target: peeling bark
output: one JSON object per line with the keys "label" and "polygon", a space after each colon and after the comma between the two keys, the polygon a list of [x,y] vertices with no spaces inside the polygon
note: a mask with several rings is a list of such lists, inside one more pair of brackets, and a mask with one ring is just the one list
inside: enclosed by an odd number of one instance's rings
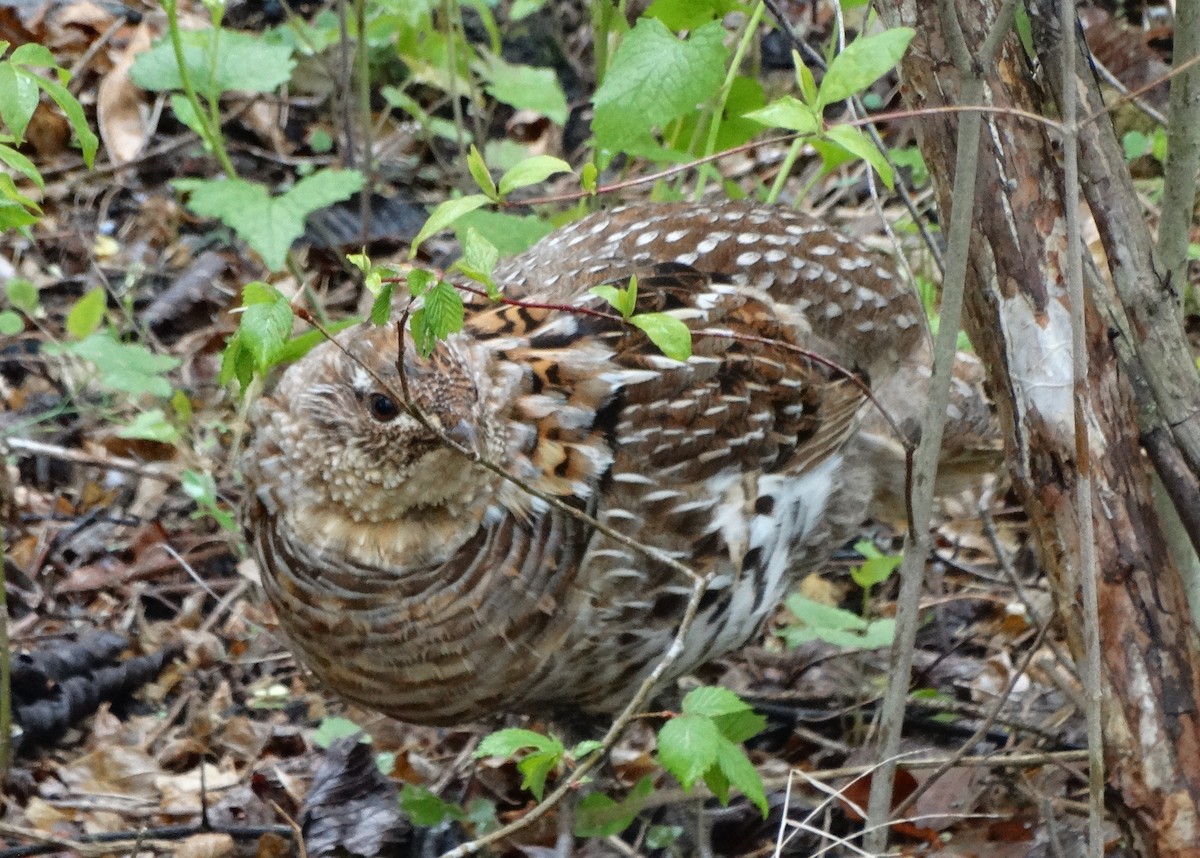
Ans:
{"label": "peeling bark", "polygon": [[[1075,659],[1083,660],[1082,616],[1078,610],[1079,528],[1075,495],[1081,465],[1092,477],[1105,688],[1103,712],[1110,809],[1125,823],[1145,855],[1200,856],[1200,656],[1182,585],[1152,503],[1149,463],[1139,444],[1136,406],[1103,314],[1090,297],[1085,313],[1090,365],[1084,410],[1091,434],[1087,462],[1078,462],[1074,442],[1069,305],[1064,276],[1066,270],[1062,175],[1057,148],[1046,125],[1013,116],[988,113],[980,148],[976,214],[966,296],[966,327],[984,363],[1003,426],[1014,485],[1026,506],[1043,564]],[[904,96],[912,108],[956,106],[961,83],[945,48],[934,4],[885,0],[881,10],[889,26],[912,26],[918,31],[901,68]],[[1033,75],[1015,33],[1006,42],[987,88],[988,105],[1046,115],[1052,100]],[[922,147],[944,213],[949,205],[958,115],[947,113],[917,120]],[[997,0],[957,5],[969,44],[980,44],[1000,4]],[[1147,229],[1141,220],[1123,225],[1125,231]],[[1091,205],[1104,205],[1102,197],[1091,195]]]}

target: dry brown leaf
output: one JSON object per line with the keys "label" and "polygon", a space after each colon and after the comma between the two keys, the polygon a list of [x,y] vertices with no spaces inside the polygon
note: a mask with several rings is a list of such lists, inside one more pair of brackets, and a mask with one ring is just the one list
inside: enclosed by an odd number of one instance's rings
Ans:
{"label": "dry brown leaf", "polygon": [[136,56],[150,48],[151,40],[148,24],[144,20],[137,28],[127,46],[118,57],[112,70],[102,78],[98,88],[97,113],[99,132],[111,160],[116,164],[128,164],[141,152],[153,130],[146,127],[146,92],[131,82],[129,72]]}
{"label": "dry brown leaf", "polygon": [[236,846],[234,839],[229,834],[207,833],[188,838],[180,843],[174,853],[177,858],[226,858],[235,854]]}

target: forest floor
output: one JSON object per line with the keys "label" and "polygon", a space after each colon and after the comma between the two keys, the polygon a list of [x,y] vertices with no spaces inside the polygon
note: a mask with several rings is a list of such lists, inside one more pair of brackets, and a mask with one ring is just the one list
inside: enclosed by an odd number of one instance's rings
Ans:
{"label": "forest floor", "polygon": [[[21,309],[22,330],[0,340],[0,493],[5,499],[5,574],[19,736],[0,815],[0,856],[39,854],[287,855],[301,819],[312,855],[341,840],[364,854],[389,854],[398,789],[405,784],[434,791],[466,817],[419,836],[406,854],[435,854],[496,822],[517,819],[534,803],[514,762],[472,759],[475,742],[501,722],[446,730],[414,727],[350,708],[309,681],[278,637],[237,524],[247,401],[217,378],[243,284],[269,275],[257,258],[217,223],[188,212],[171,181],[217,174],[216,161],[155,97],[130,83],[128,60],[163,31],[161,16],[121,20],[109,6],[65,2],[31,14],[27,4],[0,4],[0,39],[41,42],[74,74],[71,87],[108,147],[136,153],[86,169],[54,110],[39,110],[25,150],[47,180],[38,224],[0,236],[0,282],[7,283],[3,307]],[[899,793],[925,788],[895,833],[902,851],[999,857],[1051,854],[1078,840],[1086,815],[1086,760],[1080,688],[1017,507],[997,474],[962,496],[943,500],[929,564],[905,747],[909,760],[948,760],[945,772],[922,762],[897,778]],[[888,676],[888,651],[840,646],[818,638],[789,649],[783,636],[799,622],[782,607],[759,645],[705,668],[702,679],[735,689],[769,719],[749,751],[767,785],[772,811],[766,820],[744,799],[723,810],[709,800],[712,850],[718,855],[771,855],[780,836],[788,841],[781,854],[851,853],[836,842],[858,830],[851,802],[865,803],[876,708]],[[468,185],[459,154],[395,116],[377,123],[375,144],[401,193],[373,197],[372,258],[384,262],[412,239],[429,205]],[[240,173],[268,184],[335,161],[312,143],[318,134],[339,135],[326,100],[298,89],[287,98],[227,103],[226,137]],[[630,830],[580,841],[577,855],[655,855],[694,854],[683,828],[696,806],[651,759],[651,731],[638,727],[618,745],[599,785],[618,798],[647,775],[656,789]],[[312,295],[332,318],[360,312],[370,303],[338,263],[338,253],[362,246],[340,224],[358,209],[342,203],[292,248],[293,273],[270,277],[277,289]],[[894,223],[907,217],[897,202],[872,203],[861,172],[846,167],[814,183],[805,207],[882,248],[879,214]],[[848,546],[831,565],[802,583],[806,597],[876,619],[890,617],[898,585],[893,574],[865,597],[849,573],[864,560]],[[495,141],[571,159],[576,153],[552,127],[496,118],[488,124]],[[747,190],[770,182],[784,150],[763,147],[719,162],[724,180]],[[537,856],[554,844],[557,822],[551,818],[494,853]],[[886,555],[900,550],[900,522],[881,514],[860,536]],[[369,754],[333,740],[358,729],[370,738]],[[437,264],[457,253],[452,241],[427,245]],[[904,238],[914,270],[928,267],[914,239]],[[795,190],[819,176],[816,166],[796,170]],[[111,351],[83,345],[99,332]],[[917,191],[918,205],[931,206],[929,190]],[[911,142],[896,131],[896,150]]]}

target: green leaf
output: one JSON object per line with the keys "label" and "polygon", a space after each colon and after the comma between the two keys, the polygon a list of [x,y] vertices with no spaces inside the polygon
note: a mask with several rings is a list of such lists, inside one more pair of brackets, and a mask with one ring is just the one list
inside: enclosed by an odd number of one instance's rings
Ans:
{"label": "green leaf", "polygon": [[850,126],[835,126],[828,129],[824,136],[831,141],[868,162],[876,171],[889,190],[894,187],[894,171],[887,159],[870,138],[858,129]]}
{"label": "green leaf", "polygon": [[415,825],[423,827],[432,827],[440,824],[447,819],[464,820],[465,816],[463,810],[456,805],[441,798],[426,788],[406,783],[401,790],[400,803],[403,810]]}
{"label": "green leaf", "polygon": [[[0,143],[0,161],[13,170],[24,176],[36,185],[40,189],[44,190],[44,181],[35,164],[11,146]],[[4,86],[0,84],[0,91]],[[1,71],[4,65],[0,65]],[[0,100],[4,96],[0,94]]]}
{"label": "green leaf", "polygon": [[768,813],[768,805],[762,781],[758,773],[742,748],[726,739],[722,739],[718,744],[717,755],[717,763],[720,770],[732,785],[738,789],[753,803],[759,808],[765,820]]}
{"label": "green leaf", "polygon": [[19,314],[10,310],[0,311],[0,335],[7,336],[14,336],[24,331],[24,321]]}
{"label": "green leaf", "polygon": [[809,105],[791,96],[784,96],[762,108],[745,114],[746,118],[756,121],[767,127],[777,127],[805,134],[815,134],[821,127],[821,119],[819,114]]}
{"label": "green leaf", "polygon": [[722,737],[712,720],[705,717],[684,715],[666,722],[658,733],[658,755],[664,767],[674,775],[688,791],[717,760],[718,747]]}
{"label": "green leaf", "polygon": [[37,287],[28,279],[21,277],[13,277],[5,283],[5,292],[7,299],[13,307],[26,313],[32,313],[37,309],[39,301],[39,293]]}
{"label": "green leaf", "polygon": [[590,194],[594,195],[597,191],[597,184],[599,173],[598,169],[594,163],[589,161],[582,169],[581,174],[581,189]]}
{"label": "green leaf", "polygon": [[869,622],[853,613],[793,594],[786,600],[786,605],[802,624],[783,629],[781,633],[788,645],[793,647],[817,639],[848,649],[875,649],[890,645],[894,637],[895,620],[883,619]]}
{"label": "green leaf", "polygon": [[751,709],[741,711],[713,717],[713,719],[721,734],[732,742],[741,743],[761,733],[766,727],[766,719]]}
{"label": "green leaf", "polygon": [[682,710],[684,714],[711,717],[750,710],[750,706],[740,699],[733,691],[717,686],[702,686],[691,691],[685,696],[682,702]]}
{"label": "green leaf", "polygon": [[35,76],[9,62],[0,63],[0,119],[18,141],[22,140],[30,120],[39,103],[39,93]]}
{"label": "green leaf", "polygon": [[546,752],[564,752],[564,747],[557,738],[526,729],[514,728],[506,728],[495,732],[483,738],[474,753],[474,758],[496,757],[509,758],[518,751],[530,748]]}
{"label": "green leaf", "polygon": [[337,739],[354,736],[361,736],[361,741],[369,744],[371,740],[369,736],[364,735],[363,728],[352,720],[342,717],[326,717],[319,724],[312,737],[313,743],[319,747],[326,749]]}
{"label": "green leaf", "polygon": [[390,320],[395,283],[387,281],[381,288],[373,302],[370,314],[370,319],[372,323],[378,326],[386,324]]}
{"label": "green leaf", "polygon": [[107,297],[103,287],[95,287],[75,302],[66,319],[66,329],[75,338],[81,340],[96,331],[103,320],[107,302]]}
{"label": "green leaf", "polygon": [[171,95],[170,100],[171,109],[178,121],[203,140],[207,148],[206,131],[207,119],[197,113],[193,104],[184,94],[176,93]]}
{"label": "green leaf", "polygon": [[466,214],[456,221],[454,228],[460,243],[466,244],[470,229],[476,230],[480,236],[491,244],[504,256],[511,256],[523,252],[552,231],[553,225],[534,215],[519,216],[508,213],[480,209]]}
{"label": "green leaf", "polygon": [[460,294],[448,283],[441,281],[427,291],[423,297],[424,302],[421,308],[413,313],[410,320],[410,328],[416,347],[421,354],[427,357],[431,354],[437,342],[444,339],[450,334],[461,330],[464,322],[464,307]]}
{"label": "green leaf", "polygon": [[695,109],[716,93],[724,78],[727,51],[723,43],[725,31],[721,22],[715,21],[696,29],[686,41],[678,39],[659,21],[643,17],[624,38],[594,99],[595,110],[592,126],[598,148],[617,151],[649,143],[651,130]]}
{"label": "green leaf", "polygon": [[[325,333],[319,330],[309,330],[292,338],[274,355],[272,365],[276,366],[292,362],[301,358],[317,345],[326,339]],[[331,323],[325,327],[329,334],[334,335],[345,329],[361,323],[362,319],[355,317],[351,317],[346,319]],[[222,378],[220,383],[227,383],[229,379]]]}
{"label": "green leaf", "polygon": [[487,62],[480,64],[480,71],[486,82],[485,89],[494,99],[517,109],[526,109],[545,116],[558,125],[565,125],[568,117],[567,101],[554,70],[509,63],[497,56],[489,56]]}
{"label": "green leaf", "polygon": [[593,287],[589,291],[604,300],[620,314],[623,318],[628,319],[636,309],[637,287],[636,277],[632,277],[629,285],[624,289],[619,289],[609,284],[603,284]]}
{"label": "green leaf", "polygon": [[273,365],[275,357],[289,337],[293,326],[293,311],[287,299],[269,284],[254,282],[246,286],[243,293],[243,305],[244,309],[238,331],[246,348],[254,359],[258,371],[265,371]]}
{"label": "green leaf", "polygon": [[867,36],[861,36],[849,45],[832,60],[818,90],[817,105],[818,109],[845,99],[860,92],[893,69],[903,56],[915,33],[912,28],[895,28]]}
{"label": "green leaf", "polygon": [[692,346],[691,331],[684,322],[666,313],[643,313],[629,317],[629,323],[642,330],[666,357],[679,361],[685,361],[692,355]]}
{"label": "green leaf", "polygon": [[[222,528],[235,533],[238,527],[232,515],[217,504],[214,478],[209,473],[187,470],[182,474],[181,485],[183,490],[197,505],[200,509],[191,517],[196,518],[206,515],[212,516]],[[272,694],[270,699],[261,704],[261,708],[282,708],[288,700],[279,700]],[[273,686],[282,689],[282,693],[286,693],[284,686]]]}
{"label": "green leaf", "polygon": [[575,834],[580,837],[596,838],[616,836],[629,827],[645,805],[646,800],[653,791],[653,783],[649,777],[642,777],[626,797],[617,802],[603,793],[593,792],[584,797],[577,806],[577,816],[575,822]]}
{"label": "green leaf", "polygon": [[851,575],[856,584],[865,590],[886,580],[900,564],[903,556],[897,555],[880,555],[869,557],[861,564],[851,569]]}
{"label": "green leaf", "polygon": [[484,285],[491,300],[500,300],[500,291],[493,281],[492,274],[499,259],[499,250],[473,227],[468,227],[463,245],[463,257],[454,263],[452,270],[460,271],[469,278]]}
{"label": "green leaf", "polygon": [[522,788],[530,791],[540,803],[544,794],[545,782],[549,774],[563,760],[563,753],[551,751],[537,751],[529,754],[517,763],[517,768],[523,775]]}
{"label": "green leaf", "polygon": [[423,295],[434,285],[438,282],[436,275],[432,272],[422,269],[413,269],[407,273],[406,282],[410,292],[414,297],[419,297]]}
{"label": "green leaf", "polygon": [[561,173],[574,173],[569,164],[563,160],[550,156],[543,155],[529,158],[521,162],[507,171],[502,177],[499,183],[499,192],[503,196],[518,188],[525,187],[540,183],[550,176]]}
{"label": "green leaf", "polygon": [[596,740],[585,740],[578,743],[571,751],[571,758],[578,760],[602,748],[603,742]]}
{"label": "green leaf", "polygon": [[55,69],[60,69],[52,52],[47,47],[36,42],[30,42],[19,46],[15,49],[9,58],[13,64],[18,65]]}
{"label": "green leaf", "polygon": [[147,394],[163,399],[169,398],[172,394],[172,387],[163,374],[179,366],[180,361],[170,356],[155,354],[141,344],[119,342],[107,333],[97,332],[76,343],[69,343],[59,346],[59,350],[95,364],[98,371],[95,381],[104,389],[136,395]]}
{"label": "green leaf", "polygon": [[363,175],[356,170],[323,170],[300,181],[284,194],[272,198],[263,185],[239,179],[193,180],[176,180],[174,186],[190,194],[188,208],[198,214],[217,218],[231,228],[262,256],[264,263],[272,270],[282,269],[291,243],[303,233],[305,219],[314,211],[351,196],[363,187]]}
{"label": "green leaf", "polygon": [[691,30],[721,17],[736,8],[737,4],[728,0],[655,0],[643,14],[647,17],[659,20],[670,30]]}
{"label": "green leaf", "polygon": [[433,211],[412,242],[409,256],[414,258],[419,247],[430,236],[447,228],[462,216],[487,204],[489,200],[486,195],[474,194],[442,202]]}
{"label": "green leaf", "polygon": [[[183,46],[183,56],[189,79],[197,93],[212,102],[228,91],[267,93],[290,80],[295,63],[291,58],[292,48],[287,45],[269,42],[256,35],[232,30],[208,30],[184,31],[180,35]],[[151,50],[138,55],[131,70],[131,77],[135,84],[150,91],[183,90],[183,85],[173,46],[169,38],[163,37]]]}
{"label": "green leaf", "polygon": [[176,427],[169,421],[161,408],[156,408],[138,414],[133,421],[119,429],[116,433],[118,437],[130,439],[141,439],[171,444],[176,442],[180,439],[180,435]]}
{"label": "green leaf", "polygon": [[817,88],[813,74],[798,51],[793,48],[792,56],[796,72],[796,78],[804,103],[812,105],[817,103]]}
{"label": "green leaf", "polygon": [[39,88],[46,92],[64,114],[80,146],[83,160],[90,169],[93,165],[95,154],[98,148],[99,140],[89,127],[81,105],[77,99],[61,84],[49,78],[39,77],[37,81]]}
{"label": "green leaf", "polygon": [[467,161],[469,171],[479,187],[490,200],[499,201],[499,193],[482,156],[476,146],[472,144],[469,151]]}

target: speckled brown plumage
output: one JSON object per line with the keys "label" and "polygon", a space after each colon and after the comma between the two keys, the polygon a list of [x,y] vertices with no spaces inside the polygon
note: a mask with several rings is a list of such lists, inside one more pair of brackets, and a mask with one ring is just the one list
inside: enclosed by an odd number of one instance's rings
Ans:
{"label": "speckled brown plumage", "polygon": [[[715,578],[672,675],[745,644],[798,576],[820,565],[862,519],[879,464],[860,425],[867,408],[860,388],[822,364],[752,338],[774,339],[819,353],[887,388],[900,367],[921,364],[927,347],[921,308],[880,257],[792,210],[728,204],[636,206],[588,217],[555,233],[496,273],[508,296],[606,309],[588,287],[639,277],[639,309],[670,312],[692,327],[746,335],[750,340],[698,335],[686,364],[664,358],[638,330],[589,315],[481,303],[469,309],[466,327],[425,360],[407,350],[404,371],[416,405],[453,438],[538,488]],[[622,706],[670,643],[691,585],[678,577],[448,449],[399,406],[398,337],[393,325],[352,329],[318,348],[286,372],[273,394],[258,403],[245,471],[251,490],[246,520],[266,591],[297,657],[328,685],[356,703],[417,723],[452,724],[495,713],[568,706],[604,713]]]}

